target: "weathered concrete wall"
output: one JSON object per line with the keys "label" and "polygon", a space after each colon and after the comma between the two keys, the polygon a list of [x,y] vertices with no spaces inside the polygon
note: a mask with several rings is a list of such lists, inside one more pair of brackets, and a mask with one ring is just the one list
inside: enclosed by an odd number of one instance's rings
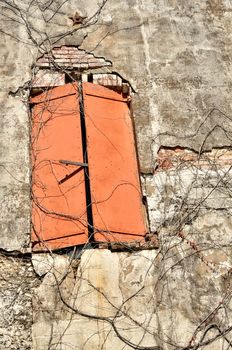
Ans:
{"label": "weathered concrete wall", "polygon": [[[204,320],[209,313],[213,319],[213,322],[223,328],[231,317],[231,312],[226,313],[220,305],[224,293],[230,299],[228,287],[231,277],[226,278],[227,264],[232,261],[226,255],[230,251],[218,253],[212,250],[207,252],[206,257],[209,261],[222,265],[214,274],[211,268],[190,251],[186,243],[182,244],[180,239],[173,238],[169,253],[165,253],[165,259],[162,253],[154,250],[134,253],[112,253],[107,250],[88,250],[84,252],[79,263],[65,256],[52,256],[37,255],[33,257],[34,267],[38,274],[46,274],[41,285],[35,292],[34,303],[34,320],[33,331],[34,347],[39,350],[60,348],[65,349],[132,349],[186,349],[192,338],[195,330],[197,341],[201,337],[205,329]],[[218,340],[203,349],[226,349],[227,344],[223,345],[223,340]],[[218,305],[215,314],[211,314]],[[201,319],[202,325],[198,328]]]}
{"label": "weathered concrete wall", "polygon": [[[29,349],[32,344],[29,330],[32,323],[32,309],[25,292],[22,297],[12,281],[24,286],[25,280],[30,295],[34,286],[34,303],[33,350],[52,349],[154,349],[156,345],[163,349],[192,349],[200,340],[204,349],[227,349],[230,340],[231,310],[231,180],[231,158],[227,152],[231,145],[231,27],[232,9],[231,2],[226,0],[180,1],[171,0],[109,1],[88,27],[76,30],[68,16],[80,10],[90,18],[99,6],[98,1],[86,0],[66,2],[59,10],[60,1],[54,1],[51,5],[24,0],[17,3],[20,8],[2,7],[1,34],[1,135],[1,178],[0,182],[1,218],[0,248],[8,251],[28,249],[30,228],[30,185],[29,140],[30,120],[27,101],[31,80],[35,72],[31,67],[37,58],[52,46],[76,45],[112,61],[113,69],[130,82],[134,89],[133,104],[144,193],[147,197],[150,229],[158,233],[160,245],[158,250],[114,253],[106,250],[87,250],[79,260],[57,255],[34,255],[32,260],[38,279],[29,271],[26,279],[20,279],[20,271],[25,269],[24,262],[17,262],[17,269],[11,258],[2,257],[2,263],[6,268],[0,278],[2,304],[7,311],[11,309],[12,300],[26,310],[26,327],[20,317],[15,326],[23,324],[20,338],[8,315],[2,319],[3,349]],[[175,150],[178,145],[183,155],[176,160],[170,150]],[[187,160],[185,147],[191,158]]]}

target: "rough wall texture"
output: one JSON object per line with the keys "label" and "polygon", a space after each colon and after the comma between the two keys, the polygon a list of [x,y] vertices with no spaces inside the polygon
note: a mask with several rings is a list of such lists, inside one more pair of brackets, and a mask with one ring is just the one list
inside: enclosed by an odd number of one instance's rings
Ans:
{"label": "rough wall texture", "polygon": [[35,275],[29,258],[21,258],[14,256],[8,256],[0,255],[0,312],[1,316],[0,323],[0,350],[6,349],[13,350],[23,349],[27,350],[31,349],[32,339],[31,325],[32,323],[32,297],[33,289],[38,285],[38,280]]}
{"label": "rough wall texture", "polygon": [[[229,262],[225,252],[214,254],[213,250],[207,252],[206,256],[209,261],[222,264],[220,272],[213,274],[211,267],[206,265],[184,244],[180,245],[180,240],[173,238],[173,245],[181,247],[171,251],[166,255],[164,260],[161,254],[155,250],[132,253],[112,253],[107,250],[89,250],[85,251],[79,262],[62,256],[45,256],[37,255],[33,257],[34,267],[38,274],[46,274],[42,283],[35,292],[34,303],[34,318],[33,333],[35,350],[60,348],[67,349],[166,349],[185,349],[191,340],[194,330],[198,330],[199,320],[204,321],[205,317],[213,311],[212,306],[220,305],[221,299],[224,294],[228,297],[228,285],[230,278],[225,279],[226,271],[226,264],[223,268],[223,262]],[[225,326],[231,316],[230,311],[226,314],[224,309],[219,307],[211,317],[221,328]],[[204,349],[226,349],[227,343],[220,339]],[[195,336],[199,338],[198,331]],[[187,259],[183,259],[185,253]]]}
{"label": "rough wall texture", "polygon": [[[174,0],[107,1],[101,10],[97,0],[69,1],[33,2],[25,0],[14,3],[9,1],[1,4],[1,97],[1,155],[0,167],[2,171],[0,184],[1,216],[0,249],[11,251],[29,249],[30,215],[29,119],[27,102],[31,80],[36,72],[32,67],[38,57],[55,46],[80,44],[82,48],[112,62],[112,69],[130,82],[134,90],[133,105],[144,194],[147,198],[150,227],[159,237],[159,250],[113,253],[106,250],[87,250],[80,258],[55,255],[33,255],[32,260],[37,276],[37,281],[23,261],[15,263],[8,257],[2,257],[2,265],[6,267],[0,277],[1,299],[7,313],[13,302],[24,307],[22,313],[27,325],[20,317],[14,326],[8,314],[2,319],[3,349],[28,349],[32,347],[29,328],[32,327],[34,350],[51,349],[158,349],[199,349],[198,343],[205,349],[228,349],[231,341],[231,221],[231,98],[231,29],[232,7],[229,0],[178,1]],[[13,283],[25,284],[25,279],[20,280],[20,270],[25,271],[29,294],[34,293],[34,322],[32,326],[32,309],[24,291],[22,298]],[[91,21],[75,26],[69,16],[73,15],[79,9]],[[19,323],[22,327],[19,336],[16,331]]]}

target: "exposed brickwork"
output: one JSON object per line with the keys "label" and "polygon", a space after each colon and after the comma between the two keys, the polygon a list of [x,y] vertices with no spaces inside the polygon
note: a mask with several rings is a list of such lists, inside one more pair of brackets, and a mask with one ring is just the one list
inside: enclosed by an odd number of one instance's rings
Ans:
{"label": "exposed brickwork", "polygon": [[232,165],[232,150],[226,149],[227,148],[221,149],[213,149],[212,151],[206,152],[199,154],[191,150],[178,147],[174,148],[161,148],[158,153],[157,160],[157,167],[156,171],[161,171],[179,167],[186,166],[191,166],[206,167],[208,168],[214,166],[228,166]]}
{"label": "exposed brickwork", "polygon": [[95,69],[103,67],[108,67],[112,65],[110,61],[108,61],[101,57],[95,57],[94,54],[86,52],[85,50],[81,50],[75,47],[62,46],[57,48],[53,48],[50,52],[44,55],[38,59],[36,65],[42,68],[50,68],[73,69],[82,71],[89,69]]}
{"label": "exposed brickwork", "polygon": [[109,87],[113,87],[122,86],[122,79],[118,76],[114,74],[94,74],[93,77],[93,83],[94,83],[105,86]]}
{"label": "exposed brickwork", "polygon": [[93,82],[94,84],[98,84],[106,87],[121,93],[121,92],[125,95],[129,95],[130,93],[130,87],[128,83],[123,82],[123,79],[119,76],[115,74],[110,74],[107,73],[103,74],[93,74]]}

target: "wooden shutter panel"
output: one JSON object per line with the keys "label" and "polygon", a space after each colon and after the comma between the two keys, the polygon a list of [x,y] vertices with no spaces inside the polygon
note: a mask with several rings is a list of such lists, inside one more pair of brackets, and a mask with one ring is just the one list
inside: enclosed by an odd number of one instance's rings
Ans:
{"label": "wooden shutter panel", "polygon": [[79,106],[78,88],[76,84],[66,84],[68,85],[54,88],[31,99],[31,101],[34,105],[32,109],[32,128],[31,149],[32,171],[32,242],[34,246],[34,250],[56,249],[85,243],[88,239],[84,174],[83,168],[79,166],[61,163],[60,160],[67,160],[75,162],[83,162],[82,139]]}
{"label": "wooden shutter panel", "polygon": [[87,143],[89,170],[91,194],[93,218],[93,224],[95,232],[94,237],[96,241],[128,241],[141,239],[146,234],[147,230],[144,217],[144,212],[138,170],[133,127],[127,100],[117,93],[102,86],[84,82],[83,87],[84,105],[86,125]]}

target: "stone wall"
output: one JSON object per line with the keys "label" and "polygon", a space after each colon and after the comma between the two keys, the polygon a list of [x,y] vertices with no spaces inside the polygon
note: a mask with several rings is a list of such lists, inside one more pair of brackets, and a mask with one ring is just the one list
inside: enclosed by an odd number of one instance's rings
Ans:
{"label": "stone wall", "polygon": [[[1,93],[1,178],[0,182],[1,220],[0,246],[2,271],[0,277],[1,308],[4,309],[0,329],[0,349],[126,349],[228,349],[231,341],[231,203],[231,67],[231,30],[232,6],[229,0],[178,1],[174,0],[158,1],[147,0],[107,1],[100,10],[98,1],[87,0],[75,1],[32,2],[26,0],[1,3]],[[30,118],[28,103],[32,80],[37,72],[36,59],[62,45],[77,46],[112,63],[103,73],[116,72],[133,87],[133,107],[143,190],[147,200],[148,214],[151,233],[158,235],[160,248],[140,251],[115,252],[105,249],[91,249],[87,246],[79,251],[67,254],[30,254],[30,173],[29,150]],[[90,21],[75,26],[70,18],[78,10]]]}
{"label": "stone wall", "polygon": [[31,333],[32,319],[32,297],[33,291],[38,285],[39,281],[37,277],[35,276],[31,262],[31,258],[28,256],[21,257],[14,255],[3,256],[1,253],[0,258],[0,311],[1,315],[0,326],[0,349],[10,349],[14,350],[23,349],[28,350],[32,348],[32,337]]}

